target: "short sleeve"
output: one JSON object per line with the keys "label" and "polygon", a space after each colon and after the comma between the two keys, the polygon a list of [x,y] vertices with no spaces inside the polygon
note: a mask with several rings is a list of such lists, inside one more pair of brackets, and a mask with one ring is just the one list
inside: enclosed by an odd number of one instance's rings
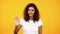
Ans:
{"label": "short sleeve", "polygon": [[22,18],[20,18],[20,24],[23,25],[24,21],[24,19]]}
{"label": "short sleeve", "polygon": [[40,19],[38,22],[38,26],[42,26],[43,24],[42,20]]}

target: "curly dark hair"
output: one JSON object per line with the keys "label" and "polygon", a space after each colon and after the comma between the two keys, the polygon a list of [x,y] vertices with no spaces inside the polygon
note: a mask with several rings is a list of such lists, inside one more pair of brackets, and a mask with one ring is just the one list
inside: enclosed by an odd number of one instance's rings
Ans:
{"label": "curly dark hair", "polygon": [[24,10],[24,19],[25,21],[29,21],[28,9],[29,7],[33,7],[35,10],[33,18],[34,23],[35,21],[39,21],[39,12],[35,4],[31,3],[27,5]]}

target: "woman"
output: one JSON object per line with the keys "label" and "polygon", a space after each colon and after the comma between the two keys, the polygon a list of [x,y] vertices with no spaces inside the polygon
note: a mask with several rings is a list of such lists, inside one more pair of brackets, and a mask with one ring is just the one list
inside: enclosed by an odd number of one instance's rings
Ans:
{"label": "woman", "polygon": [[21,17],[19,21],[18,17],[15,18],[15,24],[16,26],[15,27],[14,34],[17,34],[19,30],[19,28],[20,30],[22,26],[23,28],[23,34],[42,34],[42,28],[43,22],[42,24],[41,18],[39,21],[39,12],[35,4],[31,3],[27,5],[24,11],[24,17],[22,19]]}

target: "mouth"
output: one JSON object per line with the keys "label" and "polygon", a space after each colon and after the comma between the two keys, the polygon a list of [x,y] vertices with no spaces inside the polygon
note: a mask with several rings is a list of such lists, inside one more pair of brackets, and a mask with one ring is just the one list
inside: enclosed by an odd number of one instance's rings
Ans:
{"label": "mouth", "polygon": [[29,15],[33,15],[33,13],[29,13]]}

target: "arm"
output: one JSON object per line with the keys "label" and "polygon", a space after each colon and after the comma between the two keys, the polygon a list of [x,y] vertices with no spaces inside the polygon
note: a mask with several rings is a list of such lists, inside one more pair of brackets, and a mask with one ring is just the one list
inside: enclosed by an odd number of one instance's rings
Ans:
{"label": "arm", "polygon": [[17,34],[19,30],[20,29],[21,29],[22,24],[21,26],[18,18],[19,17],[15,17],[14,21],[15,25],[14,34]]}
{"label": "arm", "polygon": [[21,25],[20,24],[16,26],[15,25],[14,34],[17,34],[19,30],[20,28],[21,30]]}
{"label": "arm", "polygon": [[39,27],[38,28],[38,34],[42,34],[42,26],[41,26]]}

